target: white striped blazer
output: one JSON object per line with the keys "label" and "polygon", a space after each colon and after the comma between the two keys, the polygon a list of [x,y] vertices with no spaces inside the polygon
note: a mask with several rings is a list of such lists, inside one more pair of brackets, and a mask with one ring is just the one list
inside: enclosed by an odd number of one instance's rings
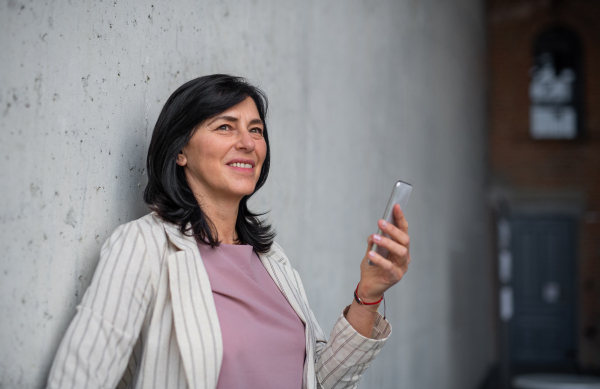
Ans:
{"label": "white striped blazer", "polygon": [[[84,296],[57,352],[48,380],[48,388],[82,389],[87,388],[176,388],[209,389],[216,388],[223,355],[223,347],[219,322],[209,280],[194,238],[182,234],[177,226],[163,222],[155,213],[118,227],[102,247],[100,260],[91,284]],[[290,265],[288,258],[276,243],[268,254],[259,254],[260,260],[283,294],[305,325],[306,355],[303,373],[303,388],[355,388],[364,372],[381,349],[392,330],[390,324],[379,315],[376,320],[371,339],[363,337],[354,330],[342,313],[327,340],[308,305],[306,294],[298,274]]]}

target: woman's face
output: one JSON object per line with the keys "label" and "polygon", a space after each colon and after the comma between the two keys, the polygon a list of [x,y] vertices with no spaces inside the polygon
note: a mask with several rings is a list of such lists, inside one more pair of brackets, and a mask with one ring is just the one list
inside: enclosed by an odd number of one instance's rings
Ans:
{"label": "woman's face", "polygon": [[218,115],[200,124],[187,144],[177,157],[177,164],[184,168],[188,182],[195,195],[208,196],[214,199],[239,199],[253,192],[260,175],[262,165],[266,155],[267,147],[266,142],[263,136],[264,126],[253,99],[249,97],[243,101]]}

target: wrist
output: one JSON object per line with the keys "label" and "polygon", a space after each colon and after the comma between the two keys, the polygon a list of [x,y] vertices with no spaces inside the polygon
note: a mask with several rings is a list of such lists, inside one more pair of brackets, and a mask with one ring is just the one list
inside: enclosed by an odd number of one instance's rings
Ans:
{"label": "wrist", "polygon": [[380,299],[374,301],[374,302],[363,301],[359,295],[360,281],[354,292],[354,298],[356,305],[360,305],[372,313],[377,313],[379,306],[382,301],[384,302],[384,313],[383,318],[385,319],[386,315],[385,314],[385,302],[384,295],[382,292]]}
{"label": "wrist", "polygon": [[361,281],[358,285],[357,289],[357,293],[359,298],[363,303],[367,304],[380,303],[383,298],[384,294],[382,293],[373,293],[368,290],[368,288],[367,287],[365,291],[365,286]]}
{"label": "wrist", "polygon": [[361,284],[359,283],[356,288],[354,292],[355,301],[360,304],[362,305],[373,306],[379,306],[379,305],[383,299],[383,295],[382,293],[380,297],[375,297],[368,295],[366,298],[365,296],[361,290]]}
{"label": "wrist", "polygon": [[[361,304],[354,299],[353,300],[351,306],[355,306],[354,310],[355,309],[365,310],[369,312],[374,315],[378,313],[380,304],[372,305],[367,305]],[[356,308],[356,307],[360,307],[361,308]]]}

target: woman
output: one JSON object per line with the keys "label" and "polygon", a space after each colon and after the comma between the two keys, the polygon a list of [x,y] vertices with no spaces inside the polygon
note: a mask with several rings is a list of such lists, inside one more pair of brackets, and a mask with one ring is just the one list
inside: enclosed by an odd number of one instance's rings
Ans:
{"label": "woman", "polygon": [[[310,388],[355,387],[391,332],[390,324],[376,311],[384,292],[403,277],[410,260],[407,223],[398,205],[394,210],[396,226],[379,220],[379,227],[393,239],[373,235],[369,236],[367,253],[362,261],[360,280],[352,304],[344,309],[327,340],[309,307],[300,278],[279,246],[275,243],[273,230],[248,209],[247,201],[266,181],[271,160],[266,122],[267,100],[262,92],[241,78],[224,75],[211,75],[192,80],[177,89],[165,104],[156,124],[148,154],[147,168],[149,179],[144,196],[153,213],[119,227],[104,244],[94,277],[60,346],[49,377],[49,388],[187,388]],[[391,252],[388,260],[370,250],[374,241]],[[367,265],[368,257],[376,266]]]}

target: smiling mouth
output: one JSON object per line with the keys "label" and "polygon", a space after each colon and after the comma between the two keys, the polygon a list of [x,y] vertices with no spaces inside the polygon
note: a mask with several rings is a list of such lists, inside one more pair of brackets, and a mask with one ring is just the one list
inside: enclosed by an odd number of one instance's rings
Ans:
{"label": "smiling mouth", "polygon": [[226,165],[228,166],[238,168],[248,169],[252,169],[254,167],[250,164],[242,163],[233,163],[231,164]]}

